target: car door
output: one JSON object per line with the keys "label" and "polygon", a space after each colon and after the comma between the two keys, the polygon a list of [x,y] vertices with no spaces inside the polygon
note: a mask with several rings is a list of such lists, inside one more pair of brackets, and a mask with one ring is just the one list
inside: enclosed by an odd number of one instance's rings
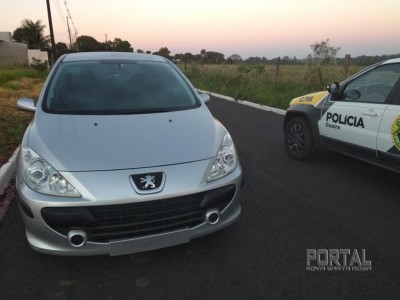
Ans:
{"label": "car door", "polygon": [[398,68],[398,64],[389,64],[379,66],[362,74],[346,84],[344,87],[341,87],[342,91],[337,97],[331,97],[325,104],[319,124],[320,132],[326,142],[332,146],[351,154],[376,158],[377,138],[380,125],[383,115],[388,105],[389,97],[397,80],[392,76],[394,72]]}
{"label": "car door", "polygon": [[392,95],[391,103],[387,107],[384,113],[380,127],[377,139],[377,150],[378,158],[386,164],[397,169],[400,169],[400,64],[398,64],[397,82],[393,90]]}

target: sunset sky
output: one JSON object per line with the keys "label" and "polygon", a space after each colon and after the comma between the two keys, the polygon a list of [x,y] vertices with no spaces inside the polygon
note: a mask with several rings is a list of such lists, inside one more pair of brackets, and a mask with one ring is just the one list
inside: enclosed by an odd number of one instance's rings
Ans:
{"label": "sunset sky", "polygon": [[[304,58],[311,52],[309,45],[329,38],[333,46],[340,46],[339,58],[349,53],[353,56],[366,55],[400,54],[400,0],[228,0],[204,0],[200,1],[188,0],[117,0],[111,1],[89,0],[66,0],[73,23],[79,35],[89,35],[100,41],[104,41],[107,33],[108,40],[112,40],[116,37],[129,41],[134,49],[149,50],[153,52],[164,46],[168,47],[172,54],[190,52],[195,55],[203,49],[221,52],[227,57],[232,54],[238,54],[245,58],[252,56],[264,56],[270,59],[279,56],[286,56]],[[13,32],[21,23],[22,19],[41,20],[46,26],[46,34],[49,34],[46,4],[46,0],[10,0],[5,6],[3,2],[0,17],[0,31]],[[68,42],[65,0],[50,0],[56,42]]]}

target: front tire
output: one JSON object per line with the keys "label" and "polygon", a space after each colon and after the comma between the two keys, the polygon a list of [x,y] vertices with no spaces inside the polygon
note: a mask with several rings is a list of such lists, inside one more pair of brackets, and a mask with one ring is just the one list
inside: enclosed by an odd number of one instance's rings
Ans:
{"label": "front tire", "polygon": [[290,157],[299,160],[310,158],[315,152],[311,131],[307,121],[305,118],[297,117],[289,121],[286,125],[284,131],[284,142],[286,150]]}

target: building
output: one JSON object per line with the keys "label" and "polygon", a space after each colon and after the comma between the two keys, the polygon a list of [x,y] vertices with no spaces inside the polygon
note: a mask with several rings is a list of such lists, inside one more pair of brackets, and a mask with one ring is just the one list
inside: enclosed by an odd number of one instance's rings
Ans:
{"label": "building", "polygon": [[28,58],[28,54],[27,45],[22,43],[15,42],[12,40],[12,36],[10,32],[0,32],[0,66],[28,65],[29,61]]}

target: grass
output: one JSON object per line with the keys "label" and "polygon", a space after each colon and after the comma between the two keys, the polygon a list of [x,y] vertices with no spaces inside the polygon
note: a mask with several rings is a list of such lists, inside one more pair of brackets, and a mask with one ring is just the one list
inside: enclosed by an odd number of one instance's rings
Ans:
{"label": "grass", "polygon": [[[239,100],[246,100],[278,108],[286,109],[290,100],[296,97],[315,91],[323,90],[327,82],[334,81],[341,81],[346,78],[342,66],[322,66],[320,74],[317,68],[309,68],[303,65],[298,66],[288,65],[280,65],[279,76],[275,79],[276,67],[272,65],[206,65],[192,64],[187,66],[185,71],[184,66],[180,66],[182,70],[185,74],[197,88],[230,96]],[[349,71],[350,75],[355,73],[361,69],[361,67],[351,67]]]}
{"label": "grass", "polygon": [[[32,79],[39,78],[43,78],[35,69],[28,67],[20,68],[22,67],[6,67],[8,68],[4,68],[0,69],[0,88],[3,88],[8,89],[9,87],[8,85],[14,81],[18,80],[22,78],[34,78]],[[11,87],[11,89],[16,89],[12,87]]]}
{"label": "grass", "polygon": [[24,132],[26,128],[32,119],[33,115],[34,114],[17,110],[16,105],[17,100],[22,97],[37,99],[44,81],[43,76],[40,76],[36,70],[29,68],[8,68],[6,69],[0,69],[0,166],[5,163],[20,143]]}

